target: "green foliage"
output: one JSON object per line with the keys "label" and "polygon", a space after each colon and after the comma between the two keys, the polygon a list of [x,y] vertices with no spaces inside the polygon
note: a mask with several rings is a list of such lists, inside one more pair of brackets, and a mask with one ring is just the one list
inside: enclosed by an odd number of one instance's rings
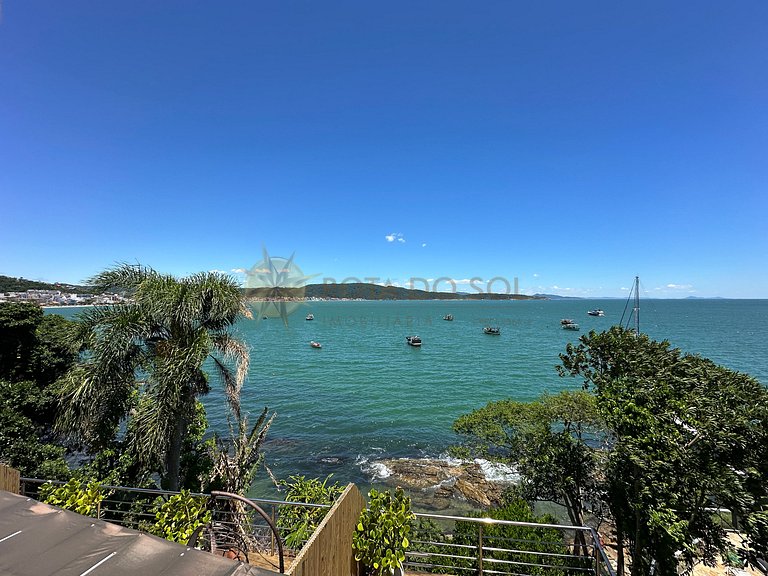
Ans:
{"label": "green foliage", "polygon": [[[492,402],[484,407],[462,416],[453,423],[453,430],[467,439],[468,445],[463,448],[496,460],[515,463],[521,476],[522,495],[529,500],[550,500],[565,506],[573,525],[583,525],[583,503],[585,499],[594,501],[600,498],[596,484],[597,454],[593,447],[601,437],[598,430],[602,423],[593,394],[581,391],[565,391],[555,395],[544,395],[536,402],[522,402],[507,400]],[[583,539],[577,544],[584,545]]]}
{"label": "green foliage", "polygon": [[71,478],[65,485],[55,485],[51,483],[47,483],[41,486],[40,495],[42,501],[84,515],[94,517],[100,517],[100,502],[106,497],[99,483],[95,481],[84,483],[76,478]]}
{"label": "green foliage", "polygon": [[[295,550],[299,550],[312,534],[328,512],[328,508],[303,507],[281,505],[278,513],[277,526],[284,539],[286,546]],[[282,480],[279,484],[288,488],[284,501],[291,502],[326,505],[332,505],[344,490],[344,486],[336,482],[329,484],[331,474],[321,482],[319,478],[312,478],[308,479],[300,475],[295,475],[286,480]]]}
{"label": "green foliage", "polygon": [[355,553],[355,559],[363,564],[377,576],[389,573],[401,565],[405,559],[405,552],[409,545],[408,538],[415,516],[411,509],[411,499],[404,494],[403,489],[398,487],[393,495],[390,491],[379,492],[373,488],[369,493],[369,503],[367,508],[362,511],[354,534],[352,546]]}
{"label": "green foliage", "polygon": [[451,560],[438,555],[446,554],[448,550],[444,545],[448,543],[449,539],[442,528],[434,521],[430,519],[419,518],[413,529],[413,533],[409,549],[420,554],[418,561],[418,571],[442,574],[453,573],[450,569]]}
{"label": "green foliage", "polygon": [[55,382],[73,363],[77,355],[77,348],[73,338],[75,323],[55,315],[44,316],[42,311],[37,305],[22,303],[2,303],[0,307],[0,460],[20,470],[21,475],[55,479],[65,479],[71,476],[63,457],[65,449],[50,442],[57,404]]}
{"label": "green foliage", "polygon": [[36,329],[35,336],[36,344],[31,353],[29,365],[30,375],[41,387],[52,385],[67,372],[70,367],[78,358],[79,350],[76,338],[78,323],[57,314],[49,314],[43,316]]}
{"label": "green foliage", "polygon": [[57,315],[45,315],[39,306],[28,303],[1,303],[0,308],[0,378],[15,380],[33,380],[42,390],[63,375],[77,357],[77,347],[74,338],[76,323]]}
{"label": "green foliage", "polygon": [[64,458],[65,448],[41,440],[45,428],[32,418],[38,413],[40,403],[44,401],[35,383],[30,381],[14,382],[0,380],[0,460],[17,469],[25,476],[61,480],[69,478],[70,473]]}
{"label": "green foliage", "polygon": [[151,533],[171,541],[186,544],[196,529],[211,521],[211,512],[207,507],[207,501],[205,497],[192,496],[188,490],[183,490],[178,494],[174,495],[160,505],[155,514],[155,522],[150,529]]}
{"label": "green foliage", "polygon": [[[567,555],[568,551],[563,542],[562,534],[557,529],[497,524],[480,524],[476,522],[457,521],[452,542],[461,545],[477,547],[480,540],[480,532],[482,528],[484,568],[489,569],[498,568],[502,564],[494,564],[493,561],[519,562],[533,564],[546,564],[550,567],[531,566],[527,568],[526,574],[537,575],[562,575],[564,566],[574,566],[573,559],[566,564],[566,559],[556,556],[547,556],[546,560],[536,553]],[[492,508],[476,516],[502,520],[534,523],[555,524],[555,519],[549,515],[537,516],[526,501],[518,497],[506,497],[500,506]],[[479,569],[479,559],[472,561],[457,561],[456,567]]]}
{"label": "green foliage", "polygon": [[198,399],[195,403],[195,413],[189,425],[187,434],[182,443],[180,469],[180,485],[200,491],[206,486],[213,466],[211,454],[213,439],[205,440],[204,435],[209,426],[204,405]]}
{"label": "green foliage", "polygon": [[750,559],[768,553],[768,533],[765,529],[765,504],[768,500],[768,390],[751,377],[720,367],[705,358],[684,354],[665,342],[657,342],[615,326],[607,332],[582,337],[578,346],[568,345],[559,372],[582,377],[586,388],[594,392],[611,438],[610,450],[603,468],[606,497],[616,525],[619,544],[626,544],[632,560],[632,574],[645,576],[655,570],[659,573],[675,573],[680,561],[689,567],[701,560],[712,565],[718,556],[726,558],[733,549],[723,529],[705,509],[714,506],[729,508],[741,519],[748,543],[741,552]]}
{"label": "green foliage", "polygon": [[[449,534],[432,520],[420,519],[414,530],[410,549],[422,554],[418,559],[418,570],[442,574],[469,574],[480,570],[480,557],[476,550],[482,539],[483,551],[483,570],[489,573],[495,570],[508,573],[511,565],[501,562],[511,562],[547,565],[526,567],[524,573],[534,575],[559,575],[567,572],[567,568],[586,568],[585,560],[577,557],[568,557],[568,547],[564,544],[562,534],[557,529],[460,521],[456,522],[453,533]],[[536,515],[528,503],[511,490],[505,493],[501,504],[473,516],[500,520],[539,523],[555,523],[555,519],[547,515]],[[445,557],[452,554],[458,556],[473,556],[475,558]]]}
{"label": "green foliage", "polygon": [[[718,558],[731,556],[734,550],[723,529],[706,508],[721,507],[732,509],[749,541],[738,551],[747,561],[768,553],[765,506],[768,496],[768,390],[752,378],[721,367],[706,359],[682,353],[665,342],[658,342],[616,326],[605,333],[584,335],[577,346],[568,344],[558,373],[582,377],[585,392],[546,396],[533,403],[506,401],[494,402],[455,421],[454,430],[469,440],[464,447],[493,458],[515,462],[522,477],[520,492],[525,499],[550,499],[565,505],[573,524],[583,524],[583,502],[606,504],[615,522],[621,568],[625,546],[631,556],[632,574],[675,573],[681,564],[688,569],[699,560],[712,565]],[[576,550],[586,551],[585,542],[575,540]]]}
{"label": "green foliage", "polygon": [[27,373],[31,352],[35,344],[35,331],[37,326],[43,318],[43,312],[40,307],[29,303],[1,303],[0,308],[0,378],[16,380],[24,378]]}
{"label": "green foliage", "polygon": [[249,427],[247,418],[240,413],[239,394],[235,397],[231,395],[229,399],[230,411],[229,419],[230,439],[224,439],[216,435],[208,448],[212,465],[209,484],[209,488],[244,495],[250,487],[263,458],[261,448],[276,413],[269,415],[266,406],[252,427]]}

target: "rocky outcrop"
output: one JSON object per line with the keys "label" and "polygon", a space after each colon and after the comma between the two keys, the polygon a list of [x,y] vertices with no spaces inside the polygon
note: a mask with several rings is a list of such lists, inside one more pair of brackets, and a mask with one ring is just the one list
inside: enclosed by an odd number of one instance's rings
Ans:
{"label": "rocky outcrop", "polygon": [[419,491],[424,497],[418,499],[426,507],[436,510],[443,510],[450,507],[452,499],[465,500],[476,506],[487,507],[498,503],[504,490],[508,483],[489,481],[478,464],[472,462],[456,464],[434,459],[391,459],[378,461],[389,469],[392,474],[383,481],[388,485],[404,487],[413,493]]}

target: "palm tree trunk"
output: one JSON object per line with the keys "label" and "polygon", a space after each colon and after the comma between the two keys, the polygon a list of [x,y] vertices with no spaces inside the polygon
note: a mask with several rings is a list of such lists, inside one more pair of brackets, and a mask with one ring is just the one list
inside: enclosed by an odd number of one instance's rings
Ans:
{"label": "palm tree trunk", "polygon": [[180,416],[173,431],[166,457],[166,474],[163,482],[165,490],[178,491],[180,487],[181,459],[182,447],[183,441],[187,433],[189,419],[185,409]]}

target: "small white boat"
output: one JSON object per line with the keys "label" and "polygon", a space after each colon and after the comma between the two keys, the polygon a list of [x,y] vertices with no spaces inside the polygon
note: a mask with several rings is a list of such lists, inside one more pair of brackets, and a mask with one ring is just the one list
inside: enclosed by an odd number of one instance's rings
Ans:
{"label": "small white boat", "polygon": [[452,314],[448,314],[443,317],[443,320],[449,321],[453,321],[454,319],[453,315]]}
{"label": "small white boat", "polygon": [[322,348],[322,346],[319,342],[313,341],[311,341],[310,344],[311,347],[318,349]]}
{"label": "small white boat", "polygon": [[492,327],[488,326],[483,329],[483,330],[485,334],[494,335],[500,335],[500,328],[498,327]]}
{"label": "small white boat", "polygon": [[406,340],[407,342],[410,346],[419,347],[422,345],[422,341],[420,337],[418,336],[406,336]]}
{"label": "small white boat", "polygon": [[571,322],[571,323],[564,324],[563,323],[562,328],[566,330],[579,331],[580,329],[579,325],[575,323]]}
{"label": "small white boat", "polygon": [[600,317],[604,316],[604,311],[601,309],[594,309],[596,310],[591,310],[587,312],[588,315],[593,316]]}
{"label": "small white boat", "polygon": [[311,313],[310,313],[306,316],[306,320],[309,321],[314,320],[314,315]]}

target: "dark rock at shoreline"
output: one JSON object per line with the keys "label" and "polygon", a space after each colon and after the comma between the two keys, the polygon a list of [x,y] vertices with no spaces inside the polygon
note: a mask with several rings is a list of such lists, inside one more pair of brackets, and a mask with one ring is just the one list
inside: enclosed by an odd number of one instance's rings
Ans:
{"label": "dark rock at shoreline", "polygon": [[450,507],[453,499],[465,500],[470,503],[485,508],[499,503],[503,492],[509,483],[489,481],[485,476],[479,464],[473,462],[454,464],[442,460],[430,459],[391,459],[377,461],[391,470],[391,475],[383,483],[394,486],[400,486],[412,492],[419,491],[424,496],[423,504],[434,510],[444,510]]}

